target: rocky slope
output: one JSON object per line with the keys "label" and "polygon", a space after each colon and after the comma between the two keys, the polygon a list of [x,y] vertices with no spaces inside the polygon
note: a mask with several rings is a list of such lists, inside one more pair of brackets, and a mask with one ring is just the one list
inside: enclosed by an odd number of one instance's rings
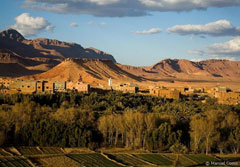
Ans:
{"label": "rocky slope", "polygon": [[17,63],[0,63],[0,77],[19,77],[23,75],[23,74],[26,75],[31,75],[36,74],[41,72],[42,71],[34,70],[29,70],[22,66]]}
{"label": "rocky slope", "polygon": [[78,81],[81,77],[82,81],[93,84],[97,84],[99,83],[106,84],[109,78],[112,78],[114,82],[141,82],[142,78],[129,73],[125,71],[118,67],[116,63],[112,62],[111,60],[89,59],[73,59],[69,58],[71,59],[67,59],[60,64],[48,71],[43,73],[31,76],[25,77],[23,78],[30,79],[40,80],[44,79],[49,80],[70,81]]}
{"label": "rocky slope", "polygon": [[163,80],[196,81],[231,81],[240,80],[240,61],[218,60],[208,60],[197,62],[181,59],[165,59],[149,67],[137,67],[122,65],[119,64],[118,66],[128,72],[145,78],[149,80],[158,81]]}
{"label": "rocky slope", "polygon": [[123,65],[115,63],[110,60],[88,59],[66,59],[65,61],[46,72],[31,76],[25,78],[30,79],[40,80],[44,79],[49,80],[53,80],[68,81],[66,80],[76,81],[80,79],[85,82],[93,84],[107,84],[108,79],[112,78],[114,83],[132,82],[133,83],[144,83],[162,81],[186,81],[190,82],[197,81],[240,81],[240,62],[235,62],[224,60],[211,60],[199,62],[194,62],[186,60],[174,60],[168,59],[161,61],[153,66],[147,67],[138,67]]}
{"label": "rocky slope", "polygon": [[[12,62],[20,65],[24,68],[30,70],[42,72],[46,71],[50,69],[60,63],[66,58],[79,58],[100,59],[107,59],[116,62],[113,56],[109,54],[93,48],[84,48],[80,45],[75,43],[64,42],[56,40],[51,39],[41,38],[30,40],[26,40],[20,33],[13,29],[9,29],[0,33],[0,63],[5,63],[4,67],[5,66],[11,66]],[[23,69],[21,75],[28,75]],[[0,75],[4,76],[4,72]],[[19,74],[22,71],[18,71]]]}

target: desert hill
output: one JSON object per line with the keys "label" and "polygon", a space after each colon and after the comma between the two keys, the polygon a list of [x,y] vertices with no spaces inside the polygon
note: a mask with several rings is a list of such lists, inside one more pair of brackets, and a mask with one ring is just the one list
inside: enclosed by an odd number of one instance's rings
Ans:
{"label": "desert hill", "polygon": [[[6,49],[0,49],[0,76],[9,77],[16,77],[26,75],[30,75],[43,72],[44,70],[48,70],[53,67],[54,61],[45,62],[45,64],[42,60],[42,62],[31,59],[26,58],[22,57],[11,51]],[[36,68],[39,66],[41,66],[41,68]]]}
{"label": "desert hill", "polygon": [[166,59],[148,67],[138,67],[118,64],[112,55],[91,47],[92,48],[84,48],[79,44],[60,41],[51,39],[41,38],[30,40],[25,39],[22,35],[15,30],[9,29],[0,33],[0,76],[7,76],[16,77],[30,75],[32,75],[26,78],[38,79],[59,80],[78,80],[80,74],[83,79],[83,81],[91,83],[101,83],[106,82],[108,78],[112,78],[117,81],[136,82],[181,81],[240,81],[240,61],[218,60],[208,60],[197,62],[181,59]]}
{"label": "desert hill", "polygon": [[118,67],[116,63],[112,62],[111,60],[89,59],[73,59],[69,58],[64,61],[50,70],[46,72],[39,74],[31,76],[25,77],[24,78],[30,79],[41,80],[45,79],[49,80],[68,81],[77,81],[81,78],[83,82],[85,82],[93,84],[97,84],[99,83],[106,84],[109,78],[111,78],[115,81],[120,82],[141,82],[142,78],[129,73],[125,71]]}
{"label": "desert hill", "polygon": [[110,60],[88,59],[76,59],[68,58],[60,64],[48,71],[43,73],[30,76],[24,78],[30,79],[41,80],[45,79],[46,80],[73,81],[77,81],[81,77],[82,81],[87,82],[93,84],[106,84],[109,78],[113,78],[114,82],[120,83],[123,82],[142,83],[146,83],[162,81],[202,81],[240,81],[240,62],[236,62],[225,60],[210,60],[198,62],[194,62],[186,60],[168,59],[161,61],[153,66],[147,67],[136,67],[127,65],[123,65],[115,63]]}
{"label": "desert hill", "polygon": [[231,81],[240,80],[240,61],[218,60],[208,60],[197,62],[195,62],[183,59],[165,59],[149,67],[137,67],[125,65],[118,65],[119,67],[132,74],[143,77],[149,80],[154,80],[156,81],[165,79],[166,80],[192,81],[190,80],[199,81]]}
{"label": "desert hill", "polygon": [[0,63],[15,63],[19,64],[23,66],[33,66],[42,64],[42,63],[38,61],[33,59],[29,59],[18,55],[18,54],[15,53],[10,50],[6,49],[0,49]]}
{"label": "desert hill", "polygon": [[0,76],[9,77],[18,77],[22,76],[22,74],[28,75],[32,75],[38,73],[42,72],[41,71],[33,70],[29,70],[22,66],[17,63],[0,63]]}
{"label": "desert hill", "polygon": [[[9,66],[8,68],[10,69],[13,63],[17,64],[31,71],[31,70],[35,73],[36,71],[41,72],[47,71],[63,61],[67,58],[78,58],[101,59],[107,59],[116,62],[113,56],[109,54],[94,48],[84,48],[80,45],[75,43],[64,42],[56,40],[51,39],[41,38],[30,40],[25,39],[20,33],[13,29],[9,29],[0,33],[0,63],[5,63],[4,66]],[[21,71],[17,71],[18,74],[23,76],[30,74],[25,72],[27,71],[23,70]],[[3,71],[1,75],[5,76],[4,75]]]}
{"label": "desert hill", "polygon": [[150,68],[150,70],[155,72],[164,73],[170,76],[177,78],[188,79],[186,80],[194,79],[198,80],[197,79],[201,78],[201,80],[233,80],[240,79],[240,62],[236,61],[222,60],[208,60],[197,62],[181,59],[180,60],[176,59],[172,60],[170,59],[166,59],[154,65]]}

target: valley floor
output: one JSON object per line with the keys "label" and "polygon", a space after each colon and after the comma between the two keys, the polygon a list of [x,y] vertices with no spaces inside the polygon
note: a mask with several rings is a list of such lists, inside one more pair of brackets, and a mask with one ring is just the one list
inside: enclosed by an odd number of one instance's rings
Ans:
{"label": "valley floor", "polygon": [[180,81],[168,82],[160,81],[158,82],[153,82],[139,83],[137,84],[141,87],[139,88],[146,89],[150,87],[148,86],[157,86],[174,87],[189,87],[196,88],[203,87],[201,88],[207,87],[211,88],[212,87],[217,87],[217,86],[230,88],[231,90],[235,91],[239,91],[240,89],[239,84],[240,86],[240,81],[196,81]]}

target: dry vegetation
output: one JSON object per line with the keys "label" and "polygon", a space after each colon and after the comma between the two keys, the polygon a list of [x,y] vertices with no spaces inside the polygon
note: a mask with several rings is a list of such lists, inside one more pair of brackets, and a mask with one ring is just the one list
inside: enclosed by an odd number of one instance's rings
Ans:
{"label": "dry vegetation", "polygon": [[47,167],[83,167],[80,164],[66,156],[62,155],[64,156],[52,156],[41,158],[39,159],[44,162],[45,162],[46,166]]}
{"label": "dry vegetation", "polygon": [[88,153],[94,153],[94,151],[93,151],[88,148],[63,148],[64,151],[68,154],[73,154]]}

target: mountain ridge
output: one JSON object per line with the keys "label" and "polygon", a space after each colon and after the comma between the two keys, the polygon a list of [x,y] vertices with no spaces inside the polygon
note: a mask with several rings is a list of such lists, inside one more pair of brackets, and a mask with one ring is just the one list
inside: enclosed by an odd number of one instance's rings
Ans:
{"label": "mountain ridge", "polygon": [[[43,73],[25,77],[26,79],[45,80],[73,81],[77,81],[80,78],[85,82],[92,84],[104,84],[106,85],[109,78],[113,78],[112,79],[114,83],[122,83],[126,82],[137,83],[154,83],[163,81],[166,82],[179,81],[190,82],[194,82],[198,81],[202,82],[217,81],[240,81],[240,62],[234,62],[226,60],[214,60],[198,62],[194,62],[187,60],[170,59],[161,61],[157,63],[152,66],[146,67],[138,67],[126,65],[115,63],[110,60],[90,59],[83,59],[85,58],[75,59],[69,58],[64,61],[51,69]],[[233,71],[234,68],[237,71]]]}
{"label": "mountain ridge", "polygon": [[80,45],[75,43],[61,41],[53,39],[39,38],[31,40],[27,40],[19,33],[16,30],[10,29],[0,33],[0,64],[2,71],[0,75],[1,76],[19,77],[29,75],[27,78],[70,80],[68,79],[78,80],[78,74],[87,78],[86,81],[103,83],[109,78],[120,81],[128,82],[147,82],[170,81],[240,81],[240,61],[220,60],[213,59],[196,62],[184,59],[165,59],[156,63],[151,66],[137,67],[129,65],[124,65],[117,63],[115,59],[112,55],[92,47],[84,48]]}
{"label": "mountain ridge", "polygon": [[48,80],[69,81],[77,81],[81,78],[82,81],[93,84],[100,84],[98,83],[105,84],[108,80],[110,78],[111,78],[115,81],[122,82],[130,82],[128,81],[137,82],[141,82],[142,78],[129,73],[123,70],[115,63],[110,60],[92,59],[90,59],[82,58],[76,59],[69,58],[64,61],[48,71],[44,72],[45,73],[38,74],[31,76],[25,77],[23,77],[27,79],[42,80]]}
{"label": "mountain ridge", "polygon": [[[10,67],[12,63],[17,63],[22,67],[29,70],[34,70],[34,74],[37,70],[40,73],[49,70],[66,59],[67,58],[79,58],[100,59],[108,59],[114,62],[116,62],[115,58],[110,54],[104,52],[94,48],[84,48],[80,45],[75,43],[70,42],[66,42],[53,39],[41,38],[27,40],[17,31],[13,29],[8,29],[0,33],[0,63],[8,63],[3,66],[9,65]],[[14,72],[20,74],[17,67],[15,71],[13,67],[11,76],[14,76]],[[22,76],[30,74],[29,72],[25,73],[26,70],[22,70]],[[4,75],[4,73],[1,74]]]}
{"label": "mountain ridge", "polygon": [[122,68],[128,72],[151,80],[159,80],[163,79],[176,80],[214,80],[240,80],[240,61],[220,60],[216,59],[212,59],[196,62],[184,59],[164,59],[155,64],[151,66],[146,67],[137,67],[126,65],[118,65]]}

